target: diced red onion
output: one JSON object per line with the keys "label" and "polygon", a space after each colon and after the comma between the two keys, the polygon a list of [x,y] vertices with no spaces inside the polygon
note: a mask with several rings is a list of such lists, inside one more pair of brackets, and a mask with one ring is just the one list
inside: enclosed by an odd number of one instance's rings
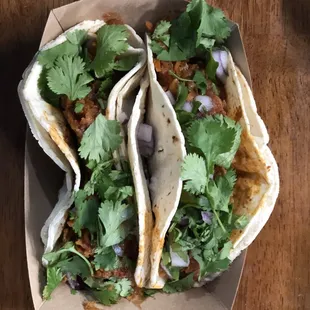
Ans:
{"label": "diced red onion", "polygon": [[142,140],[138,140],[138,144],[140,153],[143,157],[149,157],[153,155],[154,151],[154,141],[146,142]]}
{"label": "diced red onion", "polygon": [[201,104],[199,108],[200,113],[201,112],[210,111],[213,107],[212,99],[208,96],[205,96],[199,95],[195,97],[195,101],[199,101]]}
{"label": "diced red onion", "polygon": [[192,105],[192,103],[187,101],[184,103],[183,110],[187,112],[191,112],[193,108]]}
{"label": "diced red onion", "polygon": [[212,219],[213,215],[212,212],[208,211],[201,211],[202,220],[206,223],[210,225],[212,223]]}
{"label": "diced red onion", "polygon": [[121,124],[125,124],[123,123],[128,122],[129,119],[126,113],[122,111],[119,115],[119,121]]}
{"label": "diced red onion", "polygon": [[139,128],[138,129],[137,136],[138,140],[140,140],[146,142],[150,142],[152,141],[153,127],[147,124],[140,124]]}
{"label": "diced red onion", "polygon": [[226,81],[227,76],[228,60],[228,55],[226,51],[221,50],[217,50],[212,52],[212,55],[215,61],[219,64],[217,69],[216,71],[216,75],[218,79],[222,81],[222,83],[225,83]]}
{"label": "diced red onion", "polygon": [[187,259],[186,261],[180,257],[177,253],[173,252],[171,246],[170,248],[171,265],[171,266],[176,267],[188,267],[190,261],[189,258],[188,254],[185,255],[187,255]]}
{"label": "diced red onion", "polygon": [[170,92],[169,90],[165,92],[169,99],[172,105],[174,105],[176,101],[172,93],[171,94],[171,90]]}
{"label": "diced red onion", "polygon": [[122,257],[124,254],[124,252],[121,246],[117,244],[115,245],[112,246],[112,247],[116,255]]}

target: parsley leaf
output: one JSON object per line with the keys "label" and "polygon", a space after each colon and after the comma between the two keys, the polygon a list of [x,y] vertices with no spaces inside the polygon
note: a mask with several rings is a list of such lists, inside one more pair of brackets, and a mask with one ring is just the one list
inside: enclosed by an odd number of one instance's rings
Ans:
{"label": "parsley leaf", "polygon": [[96,77],[100,78],[108,75],[112,72],[115,67],[115,57],[125,52],[129,48],[129,44],[127,42],[129,35],[127,28],[123,25],[104,25],[97,31],[97,50],[95,58],[89,67],[95,71]]}
{"label": "parsley leaf", "polygon": [[207,177],[207,173],[204,159],[196,154],[190,154],[185,157],[184,163],[183,161],[182,168],[181,177],[184,182],[185,180],[184,190],[185,190],[193,194],[197,194],[204,193],[208,181]]}
{"label": "parsley leaf", "polygon": [[214,164],[221,166],[228,169],[239,147],[240,143],[241,130],[242,130],[241,126],[230,119],[221,115],[218,115],[214,117],[210,116],[193,122],[191,127],[187,130],[188,141],[189,145],[199,150],[204,154],[207,164],[208,174],[213,174]]}
{"label": "parsley leaf", "polygon": [[85,64],[80,56],[76,56],[76,57],[66,55],[57,58],[55,62],[55,66],[51,68],[48,72],[47,76],[48,84],[49,88],[55,93],[60,95],[64,94],[67,95],[70,100],[80,99],[85,97],[89,93],[91,89],[87,84],[93,80],[93,79],[89,74],[85,72]]}
{"label": "parsley leaf", "polygon": [[78,150],[81,158],[92,160],[99,162],[105,159],[108,153],[112,152],[118,148],[122,141],[122,137],[120,135],[120,124],[116,121],[112,120],[108,120],[100,113],[96,118],[94,122],[90,125],[84,133],[81,142],[81,144]]}
{"label": "parsley leaf", "polygon": [[85,30],[76,30],[72,32],[68,32],[66,36],[67,40],[71,43],[77,45],[82,45],[84,43],[87,38],[87,31]]}
{"label": "parsley leaf", "polygon": [[106,271],[114,270],[120,267],[120,261],[118,257],[112,247],[110,247],[103,249],[99,249],[96,254],[94,260],[94,262],[96,270],[100,269],[101,268],[105,270]]}
{"label": "parsley leaf", "polygon": [[167,282],[163,288],[163,292],[170,294],[173,293],[185,291],[193,287],[194,281],[193,276],[194,278],[194,273],[190,273],[189,275],[180,280],[171,282]]}
{"label": "parsley leaf", "polygon": [[104,227],[106,233],[102,237],[100,241],[101,246],[108,247],[117,244],[121,242],[126,238],[130,231],[131,227],[126,223],[129,219],[133,217],[134,213],[133,207],[129,205],[123,204],[119,201],[115,202],[111,201],[105,201],[103,204],[102,202],[99,211],[99,216],[100,220]]}
{"label": "parsley leaf", "polygon": [[60,284],[64,277],[60,269],[56,267],[47,267],[47,283],[43,291],[43,299],[48,300],[52,297],[51,296],[52,292],[56,289],[59,284]]}
{"label": "parsley leaf", "polygon": [[74,223],[73,227],[74,231],[80,235],[83,228],[87,228],[91,234],[97,232],[98,228],[97,220],[99,205],[98,201],[94,197],[88,198],[87,192],[80,190],[76,193],[75,200],[76,214]]}
{"label": "parsley leaf", "polygon": [[207,81],[204,75],[200,70],[196,71],[194,76],[193,79],[201,93],[201,95],[205,95],[206,94],[207,86]]}

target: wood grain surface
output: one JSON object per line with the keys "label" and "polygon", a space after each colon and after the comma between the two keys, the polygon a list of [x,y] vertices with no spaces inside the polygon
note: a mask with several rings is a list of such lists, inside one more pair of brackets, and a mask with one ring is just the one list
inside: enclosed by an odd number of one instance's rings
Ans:
{"label": "wood grain surface", "polygon": [[[279,164],[281,179],[281,191],[276,207],[268,223],[259,236],[249,249],[244,271],[234,309],[241,310],[272,309],[310,309],[310,206],[309,202],[310,140],[310,0],[248,0],[230,1],[222,0],[210,2],[222,8],[229,17],[240,24],[247,53],[253,81],[253,88],[259,112],[267,125],[270,135],[270,146]],[[1,241],[0,256],[0,309],[7,310],[32,309],[25,257],[23,217],[23,188],[25,120],[16,93],[17,84],[23,71],[36,51],[50,9],[69,3],[71,0],[0,0],[0,74],[1,102],[0,125],[0,234]]]}

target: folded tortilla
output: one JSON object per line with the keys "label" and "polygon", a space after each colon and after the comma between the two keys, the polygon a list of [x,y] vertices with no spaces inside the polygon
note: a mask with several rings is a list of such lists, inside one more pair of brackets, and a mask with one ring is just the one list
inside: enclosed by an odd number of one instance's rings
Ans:
{"label": "folded tortilla", "polygon": [[[75,192],[79,190],[81,182],[81,173],[78,161],[77,150],[68,141],[67,123],[62,112],[47,102],[41,97],[38,85],[38,81],[43,68],[37,59],[38,53],[23,74],[23,78],[18,87],[18,94],[32,133],[44,151],[66,174],[65,182],[63,187],[59,193],[59,199],[52,212],[46,221],[41,232],[41,237],[44,244],[44,249],[45,253],[51,252],[54,248],[63,230],[66,220],[67,212],[73,203]],[[130,89],[129,85],[134,84],[139,86],[140,79],[145,69],[146,57],[145,46],[142,40],[131,27],[126,25],[130,35],[128,41],[130,46],[125,55],[138,55],[138,61],[135,66],[122,77],[113,87],[108,98],[106,113],[107,120],[113,120],[117,119],[117,104],[123,101]],[[106,23],[101,20],[89,21],[82,22],[66,31],[54,40],[45,45],[42,49],[43,51],[65,42],[67,34],[76,30],[86,30],[89,37],[93,37],[96,32]],[[138,286],[142,286],[145,281],[146,274],[144,270],[149,263],[146,253],[145,240],[145,235],[143,231],[139,235],[139,256],[136,268],[135,278]],[[123,143],[119,151],[115,151],[114,156],[120,170],[121,169],[120,158],[123,157],[128,160],[127,150],[127,146]],[[145,219],[145,211],[138,209],[138,221],[142,223]],[[138,208],[143,208],[144,204],[138,203]]]}
{"label": "folded tortilla", "polygon": [[[269,138],[265,125],[257,113],[256,105],[250,88],[239,69],[235,65],[231,55],[228,51],[228,76],[225,84],[226,98],[226,108],[227,116],[240,124],[242,128],[241,143],[232,165],[239,176],[236,183],[231,201],[234,206],[234,213],[240,215],[247,214],[249,222],[245,229],[241,231],[234,231],[231,237],[233,247],[228,257],[232,262],[243,250],[251,244],[266,223],[274,207],[279,191],[279,177],[277,164],[268,146]],[[150,80],[150,95],[148,99],[147,120],[153,127],[155,134],[155,152],[149,162],[149,168],[151,175],[150,191],[152,200],[152,207],[155,217],[155,224],[152,236],[151,269],[149,287],[154,288],[162,288],[168,277],[160,271],[160,263],[166,234],[179,203],[182,189],[181,170],[181,164],[186,154],[184,137],[174,109],[167,95],[158,82],[153,61],[153,53],[150,47],[151,39],[147,36],[148,69]],[[206,278],[195,285],[199,286],[212,279],[219,274],[208,274]]]}

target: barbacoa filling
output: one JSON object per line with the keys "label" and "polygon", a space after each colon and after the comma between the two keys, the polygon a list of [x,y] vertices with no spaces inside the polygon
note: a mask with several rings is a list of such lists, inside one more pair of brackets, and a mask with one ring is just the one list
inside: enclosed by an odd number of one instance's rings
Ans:
{"label": "barbacoa filling", "polygon": [[77,146],[82,176],[82,186],[75,194],[74,204],[68,213],[68,218],[61,237],[55,250],[44,255],[47,265],[47,284],[44,289],[43,295],[45,299],[49,299],[53,290],[62,282],[67,282],[73,290],[87,290],[96,300],[105,305],[110,305],[122,297],[129,297],[134,291],[134,273],[138,252],[137,217],[132,176],[130,170],[117,170],[112,155],[113,151],[118,149],[122,141],[120,133],[120,124],[116,121],[107,120],[106,115],[108,97],[113,86],[123,75],[134,67],[138,60],[138,56],[122,56],[129,48],[128,39],[129,33],[124,25],[104,25],[90,38],[85,30],[77,30],[66,35],[66,41],[48,50],[40,52],[37,60],[44,66],[39,82],[40,93],[44,99],[61,110],[66,120],[72,137],[70,143]]}
{"label": "barbacoa filling", "polygon": [[203,0],[192,0],[187,6],[186,11],[173,21],[161,20],[155,27],[149,22],[145,23],[151,36],[151,47],[154,58],[154,65],[158,80],[174,108],[185,138],[187,155],[182,165],[181,177],[183,181],[183,188],[180,203],[166,235],[162,257],[160,274],[164,273],[168,279],[163,291],[170,293],[191,288],[195,281],[202,281],[211,274],[227,269],[230,263],[229,254],[232,247],[230,236],[234,229],[243,229],[247,224],[247,217],[233,214],[233,206],[230,202],[237,176],[231,165],[240,143],[242,127],[226,116],[226,95],[224,87],[227,78],[226,74],[228,57],[225,42],[230,34],[230,28],[223,12],[210,6]]}

